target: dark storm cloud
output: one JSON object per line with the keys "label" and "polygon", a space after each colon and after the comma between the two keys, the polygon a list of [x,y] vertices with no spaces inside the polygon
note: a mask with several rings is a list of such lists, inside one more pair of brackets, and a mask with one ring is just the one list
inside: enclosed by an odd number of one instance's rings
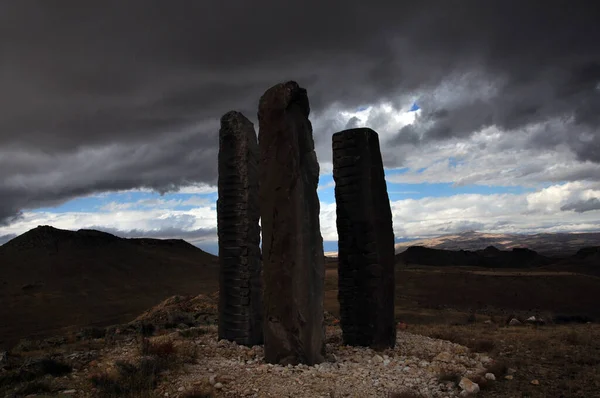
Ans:
{"label": "dark storm cloud", "polygon": [[[15,0],[0,3],[0,220],[6,220],[22,209],[45,205],[96,191],[148,187],[164,191],[192,182],[215,182],[218,117],[232,109],[240,110],[254,121],[258,98],[270,85],[292,78],[308,89],[313,118],[326,117],[331,125],[315,123],[315,141],[329,151],[329,134],[341,121],[323,114],[331,107],[349,109],[383,100],[398,102],[405,96],[417,96],[422,111],[416,123],[400,135],[397,144],[421,142],[466,136],[490,124],[510,131],[551,119],[563,120],[563,128],[550,141],[568,145],[582,160],[600,161],[599,113],[600,41],[597,25],[599,15],[593,2],[542,1],[337,1],[170,1],[147,0],[109,1],[49,1]],[[540,146],[548,144],[540,137]]]}
{"label": "dark storm cloud", "polygon": [[562,206],[561,209],[563,211],[574,211],[578,213],[581,213],[596,210],[600,210],[600,199],[596,198],[590,198],[587,200],[583,200],[567,204]]}
{"label": "dark storm cloud", "polygon": [[6,235],[0,235],[0,246],[6,243],[16,237],[16,235],[14,234],[8,234]]}

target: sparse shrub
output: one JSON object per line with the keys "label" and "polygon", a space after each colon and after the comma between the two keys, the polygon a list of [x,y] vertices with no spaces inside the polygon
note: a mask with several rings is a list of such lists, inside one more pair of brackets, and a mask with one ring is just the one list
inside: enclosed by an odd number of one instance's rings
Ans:
{"label": "sparse shrub", "polygon": [[183,324],[190,327],[195,326],[196,322],[192,314],[179,311],[174,311],[167,313],[167,319],[165,323],[164,327],[168,329],[177,328],[181,324]]}
{"label": "sparse shrub", "polygon": [[195,319],[195,324],[212,325],[217,324],[218,320],[218,316],[215,313],[199,312],[195,314],[194,314],[193,318]]}
{"label": "sparse shrub", "polygon": [[90,376],[90,381],[93,386],[99,390],[103,394],[107,396],[116,396],[125,392],[125,387],[120,383],[118,377],[112,377],[104,372],[100,374],[94,374]]}
{"label": "sparse shrub", "polygon": [[472,377],[471,380],[479,385],[480,389],[483,390],[488,389],[491,384],[489,380],[485,378],[485,373],[481,374],[479,374]]}
{"label": "sparse shrub", "polygon": [[496,361],[492,362],[488,368],[487,369],[486,373],[492,373],[497,377],[495,378],[500,378],[504,376],[507,372],[508,371],[508,367],[506,363],[505,362],[496,360]]}
{"label": "sparse shrub", "polygon": [[591,334],[582,333],[581,331],[569,330],[563,334],[561,340],[571,345],[575,346],[586,345],[590,345],[592,341]]}
{"label": "sparse shrub", "polygon": [[24,396],[38,392],[47,392],[43,383],[36,380],[44,376],[49,375],[55,377],[62,376],[71,372],[72,370],[71,366],[53,359],[45,358],[24,364],[11,370],[0,373],[0,393],[9,391],[26,391],[23,393],[18,393],[17,396]]}
{"label": "sparse shrub", "polygon": [[495,343],[493,340],[487,339],[479,339],[474,342],[474,343],[470,345],[470,347],[473,351],[481,353],[485,352],[489,352],[493,351],[495,347]]}
{"label": "sparse shrub", "polygon": [[148,354],[154,356],[161,358],[165,358],[167,357],[174,356],[176,352],[174,345],[172,341],[167,341],[163,342],[151,343],[149,347]]}
{"label": "sparse shrub", "polygon": [[143,358],[136,364],[120,361],[116,361],[115,366],[117,371],[116,375],[101,374],[90,376],[91,383],[101,392],[102,396],[114,397],[121,396],[147,396],[141,393],[147,392],[148,393],[154,389],[156,385],[160,368],[155,358],[150,357],[148,358]]}
{"label": "sparse shrub", "polygon": [[553,322],[556,324],[572,324],[570,323],[582,324],[590,322],[591,324],[594,320],[590,317],[585,315],[558,315],[553,318]]}
{"label": "sparse shrub", "polygon": [[18,396],[25,396],[34,394],[45,393],[51,393],[52,389],[48,383],[39,381],[33,381],[31,382],[27,382],[16,388],[15,393]]}
{"label": "sparse shrub", "polygon": [[54,377],[58,377],[71,373],[72,369],[73,368],[69,365],[50,358],[45,358],[31,364],[28,369],[38,376],[43,376],[48,374]]}
{"label": "sparse shrub", "polygon": [[156,329],[155,325],[151,323],[140,323],[138,326],[138,333],[144,337],[148,337],[153,335]]}
{"label": "sparse shrub", "polygon": [[467,318],[467,324],[474,324],[476,321],[476,317],[475,313],[471,313]]}
{"label": "sparse shrub", "polygon": [[159,358],[165,358],[173,356],[177,353],[176,352],[173,342],[171,340],[161,341],[151,341],[144,338],[141,343],[140,351],[141,355],[146,356],[155,356]]}
{"label": "sparse shrub", "polygon": [[106,335],[106,330],[105,328],[97,327],[87,327],[85,328],[84,328],[79,332],[77,337],[80,339],[86,340],[91,339],[97,339],[104,338]]}
{"label": "sparse shrub", "polygon": [[40,342],[38,341],[34,341],[27,339],[21,339],[14,348],[13,350],[17,352],[28,352],[38,350],[40,347]]}
{"label": "sparse shrub", "polygon": [[462,334],[455,328],[451,327],[449,328],[439,329],[434,332],[430,334],[430,337],[438,339],[445,340],[458,344],[466,346],[468,342],[463,334]]}
{"label": "sparse shrub", "polygon": [[205,329],[200,327],[193,327],[193,328],[182,330],[179,331],[179,335],[182,337],[187,338],[193,338],[198,337],[207,333],[209,332]]}
{"label": "sparse shrub", "polygon": [[54,336],[56,337],[51,337],[44,339],[43,344],[47,347],[58,347],[67,344],[68,340],[66,337],[60,336]]}
{"label": "sparse shrub", "polygon": [[198,349],[197,345],[191,342],[185,341],[180,343],[176,346],[177,356],[177,360],[183,363],[195,363],[198,357]]}

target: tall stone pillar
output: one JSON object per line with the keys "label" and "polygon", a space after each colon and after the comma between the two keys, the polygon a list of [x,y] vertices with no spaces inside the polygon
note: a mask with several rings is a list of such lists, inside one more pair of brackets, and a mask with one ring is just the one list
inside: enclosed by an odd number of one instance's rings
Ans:
{"label": "tall stone pillar", "polygon": [[219,286],[219,320],[218,329],[219,339],[225,339],[249,346],[263,344],[262,321],[262,296],[259,219],[260,215],[258,196],[258,148],[257,139],[253,124],[239,112],[230,111],[221,118],[221,127],[219,132],[218,179],[218,197],[217,205],[220,273]]}
{"label": "tall stone pillar", "polygon": [[333,135],[333,172],[337,210],[338,252],[338,295],[344,343],[350,345],[369,346],[378,350],[395,346],[396,334],[394,306],[395,281],[394,272],[395,256],[392,217],[386,185],[378,137],[376,132],[368,128],[358,128],[339,132]]}
{"label": "tall stone pillar", "polygon": [[317,194],[319,167],[314,149],[312,126],[308,118],[310,109],[306,90],[298,86],[297,82],[287,82],[273,87],[266,91],[259,101],[260,202],[263,244],[264,290],[264,338],[265,360],[270,363],[289,364],[314,364],[324,361],[325,347],[323,302],[324,290],[324,252],[319,220],[320,205]]}

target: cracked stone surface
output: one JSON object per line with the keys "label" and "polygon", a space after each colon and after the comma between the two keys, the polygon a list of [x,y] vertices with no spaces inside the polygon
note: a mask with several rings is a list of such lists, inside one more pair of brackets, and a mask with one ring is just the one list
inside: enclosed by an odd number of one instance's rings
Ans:
{"label": "cracked stone surface", "polygon": [[310,111],[307,92],[294,81],[273,86],[260,98],[258,116],[259,121],[260,175],[260,199],[263,240],[264,293],[264,334],[265,360],[270,363],[287,364],[315,364],[323,361],[325,353],[323,307],[324,283],[324,253],[319,221],[320,206],[317,194],[319,167],[314,149],[312,126],[308,118]]}

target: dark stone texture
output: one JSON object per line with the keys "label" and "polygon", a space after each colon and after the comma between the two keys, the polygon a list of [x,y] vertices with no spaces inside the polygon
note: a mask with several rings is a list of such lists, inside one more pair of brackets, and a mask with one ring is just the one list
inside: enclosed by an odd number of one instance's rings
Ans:
{"label": "dark stone texture", "polygon": [[396,334],[394,306],[395,280],[394,273],[395,256],[392,217],[386,185],[377,132],[367,128],[360,128],[342,131],[333,135],[333,172],[337,210],[338,252],[338,295],[344,344],[369,347],[376,349],[383,349],[395,346]]}
{"label": "dark stone texture", "polygon": [[258,117],[259,121],[260,173],[260,200],[263,244],[264,288],[264,336],[265,360],[270,363],[289,364],[314,364],[324,361],[325,345],[323,300],[324,290],[324,252],[319,220],[320,205],[317,194],[319,167],[314,149],[312,126],[308,118],[310,110],[306,91],[293,81],[271,87],[260,99]]}
{"label": "dark stone texture", "polygon": [[220,274],[219,287],[219,339],[225,339],[249,346],[263,344],[262,321],[262,295],[259,222],[260,212],[258,198],[258,147],[256,134],[252,123],[240,113],[232,111],[221,117],[221,128],[219,132],[219,147],[218,166],[219,170],[218,187],[219,198],[217,203]]}

